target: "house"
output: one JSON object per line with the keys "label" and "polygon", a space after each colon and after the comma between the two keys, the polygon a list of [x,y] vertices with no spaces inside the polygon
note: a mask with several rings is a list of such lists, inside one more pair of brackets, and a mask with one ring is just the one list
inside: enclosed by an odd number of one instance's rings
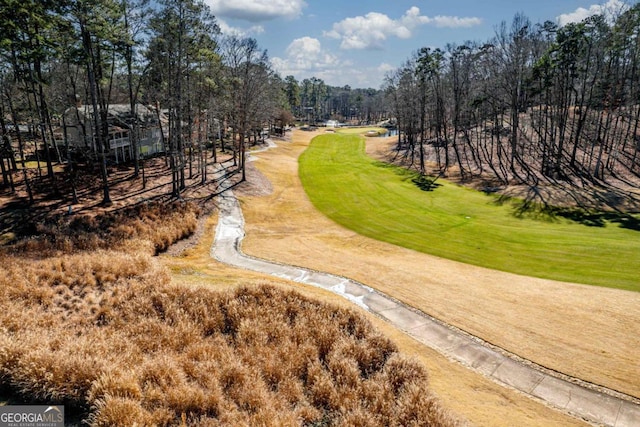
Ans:
{"label": "house", "polygon": [[[66,138],[70,150],[84,150],[99,151],[96,146],[94,111],[93,106],[79,105],[66,110],[63,115],[61,132],[58,132],[59,138],[64,138],[58,143],[64,146]],[[112,104],[108,106],[107,117],[109,128],[108,140],[109,154],[117,163],[134,159],[133,146],[131,140],[131,135],[134,121],[129,104]],[[137,118],[138,148],[140,156],[148,156],[164,151],[163,134],[167,127],[168,123],[166,116],[152,107],[147,107],[141,104],[136,104],[135,113]]]}

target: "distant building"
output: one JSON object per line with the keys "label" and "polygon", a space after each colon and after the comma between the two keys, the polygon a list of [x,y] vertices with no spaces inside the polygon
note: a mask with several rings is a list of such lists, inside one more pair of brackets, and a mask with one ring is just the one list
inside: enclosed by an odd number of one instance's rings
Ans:
{"label": "distant building", "polygon": [[[65,145],[65,136],[71,150],[80,150],[84,149],[98,151],[96,134],[94,130],[95,124],[93,106],[80,105],[67,109],[64,113],[61,129],[57,137],[62,139],[58,144]],[[126,161],[134,158],[133,148],[131,140],[132,125],[134,121],[131,113],[129,104],[113,104],[108,107],[107,119],[109,128],[108,141],[109,155],[115,158],[116,162]],[[168,122],[165,115],[141,104],[136,104],[135,109],[138,127],[138,146],[139,154],[146,156],[164,151],[162,135],[162,130],[167,128]]]}

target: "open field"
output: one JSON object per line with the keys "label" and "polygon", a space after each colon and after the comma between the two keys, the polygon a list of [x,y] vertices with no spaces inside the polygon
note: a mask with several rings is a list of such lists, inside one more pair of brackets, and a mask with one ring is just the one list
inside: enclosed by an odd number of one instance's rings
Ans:
{"label": "open field", "polygon": [[[365,237],[338,225],[317,211],[307,197],[298,178],[298,157],[306,149],[313,134],[295,132],[293,143],[281,143],[279,148],[260,154],[256,166],[271,182],[274,191],[269,195],[243,197],[247,234],[243,247],[246,253],[276,261],[305,266],[349,277],[372,286],[438,318],[541,365],[636,396],[640,396],[640,368],[637,363],[636,351],[640,346],[637,328],[640,321],[640,293],[526,277],[472,266],[428,255]],[[370,139],[370,143],[385,143],[383,139]]]}
{"label": "open field", "polygon": [[640,231],[630,227],[640,222],[636,217],[611,214],[612,221],[601,220],[603,225],[591,227],[537,210],[516,215],[517,203],[503,202],[498,195],[489,195],[441,180],[435,181],[437,187],[423,192],[416,184],[417,174],[373,160],[365,154],[365,141],[361,136],[336,134],[316,137],[300,159],[300,176],[306,191],[315,206],[334,221],[363,235],[422,252],[470,264],[536,277],[640,291],[640,278],[636,266],[640,264]]}

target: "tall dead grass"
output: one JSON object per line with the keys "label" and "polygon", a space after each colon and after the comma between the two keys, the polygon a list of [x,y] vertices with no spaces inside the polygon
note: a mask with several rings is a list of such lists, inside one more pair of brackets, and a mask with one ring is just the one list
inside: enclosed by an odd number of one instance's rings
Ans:
{"label": "tall dead grass", "polygon": [[[65,253],[103,249],[125,249],[133,242],[151,242],[155,253],[164,251],[173,243],[193,233],[197,226],[197,218],[200,212],[198,207],[191,203],[180,202],[166,203],[155,202],[137,205],[98,216],[82,215],[54,215],[40,222],[23,227],[31,232],[31,236],[22,239],[10,248],[15,253],[35,255],[42,257],[56,256]],[[134,251],[140,250],[135,246]]]}
{"label": "tall dead grass", "polygon": [[[393,343],[372,328],[370,323],[353,311],[335,307],[268,285],[223,292],[172,285],[165,269],[150,255],[189,230],[189,210],[167,216],[142,213],[143,219],[109,223],[110,235],[98,236],[88,252],[83,245],[94,238],[71,239],[59,246],[60,226],[51,238],[33,239],[15,253],[0,256],[0,386],[7,387],[23,402],[62,403],[92,426],[139,425],[327,426],[332,425],[365,426],[454,425],[458,423],[429,392],[428,377],[424,367],[401,356]],[[38,248],[50,256],[29,257],[29,249]],[[149,242],[141,252],[135,249],[144,241]]]}

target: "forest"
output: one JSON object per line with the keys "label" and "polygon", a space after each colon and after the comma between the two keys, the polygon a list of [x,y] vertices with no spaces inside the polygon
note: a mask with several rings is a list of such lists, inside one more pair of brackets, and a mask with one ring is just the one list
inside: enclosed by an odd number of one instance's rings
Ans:
{"label": "forest", "polygon": [[354,122],[382,118],[384,103],[382,91],[331,87],[316,77],[299,82],[293,75],[282,79],[272,67],[266,50],[260,47],[255,39],[234,35],[222,35],[208,6],[198,0],[130,0],[30,1],[3,0],[0,10],[0,116],[2,188],[31,204],[45,191],[48,196],[73,202],[77,201],[78,187],[89,175],[101,182],[102,205],[111,204],[110,183],[114,166],[130,168],[133,179],[138,179],[147,159],[163,157],[166,164],[165,174],[171,175],[171,197],[179,197],[186,187],[187,177],[199,177],[201,184],[211,180],[211,166],[221,162],[219,152],[232,159],[235,172],[245,181],[245,150],[269,133],[281,134],[285,126],[294,123],[294,115],[313,124],[333,116]]}
{"label": "forest", "polygon": [[416,168],[423,176],[445,176],[476,184],[486,192],[513,186],[529,202],[634,210],[638,208],[640,124],[640,5],[636,4],[612,16],[596,15],[561,27],[550,21],[534,24],[521,13],[497,27],[492,39],[418,50],[396,70],[388,74],[381,89],[334,87],[317,78],[281,77],[272,67],[267,52],[252,38],[222,34],[207,5],[198,0],[164,0],[34,1],[3,0],[0,12],[0,114],[2,190],[33,204],[39,191],[62,200],[77,201],[78,186],[88,175],[101,183],[102,203],[111,204],[109,185],[114,165],[130,168],[132,179],[138,179],[147,159],[163,157],[171,185],[168,194],[179,198],[191,177],[205,183],[213,179],[211,167],[229,158],[240,180],[245,180],[245,151],[269,134],[281,134],[290,123],[320,125],[330,119],[353,125],[386,123],[399,128],[395,157]]}
{"label": "forest", "polygon": [[[31,180],[40,180],[40,163],[46,163],[47,180],[57,194],[60,180],[69,183],[76,201],[76,181],[81,179],[78,163],[90,164],[89,171],[98,171],[101,178],[104,204],[110,204],[108,167],[115,155],[132,165],[134,177],[138,177],[140,165],[145,155],[164,154],[172,179],[171,194],[177,197],[185,187],[185,169],[199,174],[203,182],[207,179],[207,152],[216,160],[216,138],[210,137],[214,132],[220,137],[224,122],[232,130],[231,141],[248,134],[278,114],[278,83],[265,51],[252,39],[233,37],[221,38],[214,17],[201,1],[165,1],[151,4],[148,0],[106,1],[8,1],[1,11],[2,39],[0,44],[2,92],[0,122],[3,138],[3,183],[14,187],[11,171],[21,162],[22,179],[30,201],[34,199]],[[233,150],[234,163],[243,172],[243,143]],[[38,176],[30,176],[24,162],[36,159]],[[52,164],[65,164],[65,175],[56,177]],[[224,152],[224,141],[218,138]]]}
{"label": "forest", "polygon": [[[543,188],[564,189],[573,204],[619,209],[628,208],[632,201],[636,209],[640,182],[640,120],[640,5],[636,4],[613,16],[595,15],[580,22],[559,26],[549,21],[535,25],[525,16],[517,14],[510,24],[503,22],[489,41],[447,45],[445,49],[422,48],[386,79],[385,90],[400,129],[396,154],[425,175],[454,176],[463,181],[480,180],[486,192],[509,185],[525,187],[527,201],[546,204],[555,199]],[[577,196],[585,190],[592,196]]]}

